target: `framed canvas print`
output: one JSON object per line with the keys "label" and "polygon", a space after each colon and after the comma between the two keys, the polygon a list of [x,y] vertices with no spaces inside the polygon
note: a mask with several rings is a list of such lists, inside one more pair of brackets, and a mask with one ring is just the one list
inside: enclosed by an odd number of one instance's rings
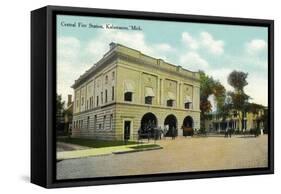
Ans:
{"label": "framed canvas print", "polygon": [[82,8],[47,6],[31,12],[31,182],[48,188],[108,184],[218,177],[265,174],[273,174],[273,113],[273,51],[274,45],[272,20],[204,16]]}

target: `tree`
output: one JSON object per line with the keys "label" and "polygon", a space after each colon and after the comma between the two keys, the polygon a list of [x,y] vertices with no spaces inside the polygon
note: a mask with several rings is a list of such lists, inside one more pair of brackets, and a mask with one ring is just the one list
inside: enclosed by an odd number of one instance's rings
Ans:
{"label": "tree", "polygon": [[64,105],[65,103],[66,102],[62,101],[62,99],[61,95],[56,95],[56,128],[57,132],[59,130],[63,130],[64,116],[63,118],[64,114]]}
{"label": "tree", "polygon": [[231,72],[228,77],[228,84],[232,86],[237,92],[239,92],[243,91],[245,86],[249,84],[248,83],[246,79],[247,79],[248,75],[248,73],[245,73],[241,71],[237,71],[235,70]]}
{"label": "tree", "polygon": [[[244,91],[244,87],[249,84],[248,83],[247,80],[248,74],[241,71],[239,71],[233,70],[229,75],[227,81],[228,79],[228,84],[232,86],[234,89],[234,91],[232,92],[228,92],[228,94],[231,98],[231,103],[233,107],[237,112],[238,110],[238,118],[242,126],[242,124],[243,118],[245,117],[247,110],[248,105],[248,101],[250,98]],[[240,114],[241,112],[242,114],[242,115]]]}
{"label": "tree", "polygon": [[224,87],[218,80],[214,80],[213,77],[206,75],[203,71],[199,71],[200,77],[200,100],[201,120],[201,128],[205,128],[205,121],[208,117],[212,109],[212,106],[209,100],[210,95],[214,95],[217,106],[217,110],[222,110],[224,103],[226,95],[226,91]]}

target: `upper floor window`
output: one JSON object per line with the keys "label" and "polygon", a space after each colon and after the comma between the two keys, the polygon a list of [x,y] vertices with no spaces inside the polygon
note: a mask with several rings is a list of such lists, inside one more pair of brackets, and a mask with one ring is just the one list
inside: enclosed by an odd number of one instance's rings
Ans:
{"label": "upper floor window", "polygon": [[96,103],[98,107],[99,105],[99,96],[96,97]]}
{"label": "upper floor window", "polygon": [[106,75],[105,78],[105,84],[108,84],[108,75]]}
{"label": "upper floor window", "polygon": [[133,93],[131,92],[125,92],[124,95],[124,101],[127,101],[132,102]]}
{"label": "upper floor window", "polygon": [[155,96],[155,95],[152,88],[150,87],[146,87],[145,90],[145,104],[152,104],[153,97]]}
{"label": "upper floor window", "polygon": [[85,104],[84,103],[84,97],[82,97],[81,100],[81,105]]}
{"label": "upper floor window", "polygon": [[152,104],[152,99],[154,98],[150,96],[146,96],[148,97],[145,97],[145,104]]}
{"label": "upper floor window", "polygon": [[101,104],[103,104],[103,92],[101,92]]}
{"label": "upper floor window", "polygon": [[114,90],[114,86],[112,86],[112,101],[114,101],[114,94],[115,96]]}
{"label": "upper floor window", "polygon": [[116,79],[115,78],[115,72],[113,70],[112,75],[112,80]]}
{"label": "upper floor window", "polygon": [[169,107],[173,107],[174,103],[174,100],[167,100],[167,106]]}
{"label": "upper floor window", "polygon": [[176,97],[174,93],[172,92],[168,92],[167,95],[168,98],[166,104],[168,107],[173,107],[175,103]]}
{"label": "upper floor window", "polygon": [[187,95],[185,97],[185,101],[184,105],[185,109],[191,109],[192,101],[192,100],[191,96]]}
{"label": "upper floor window", "polygon": [[191,103],[187,102],[183,105],[185,105],[185,109],[190,109],[191,107]]}
{"label": "upper floor window", "polygon": [[130,81],[125,81],[124,84],[124,101],[128,101],[131,102],[133,101],[133,97],[134,87],[132,82]]}
{"label": "upper floor window", "polygon": [[107,103],[108,95],[107,94],[107,90],[105,90],[105,103]]}

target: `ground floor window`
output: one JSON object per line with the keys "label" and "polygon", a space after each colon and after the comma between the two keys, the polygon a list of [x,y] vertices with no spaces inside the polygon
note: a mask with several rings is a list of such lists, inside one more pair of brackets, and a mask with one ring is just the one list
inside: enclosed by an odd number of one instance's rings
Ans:
{"label": "ground floor window", "polygon": [[110,117],[110,128],[112,131],[113,118],[113,114],[111,114]]}

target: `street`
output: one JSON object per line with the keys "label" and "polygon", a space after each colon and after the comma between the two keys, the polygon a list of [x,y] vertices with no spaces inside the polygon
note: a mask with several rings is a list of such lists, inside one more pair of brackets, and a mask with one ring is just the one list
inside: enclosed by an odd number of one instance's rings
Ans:
{"label": "street", "polygon": [[200,171],[230,169],[265,167],[269,164],[267,160],[268,154],[268,144],[267,135],[262,135],[262,136],[255,138],[251,136],[234,136],[231,138],[225,138],[221,136],[207,137],[199,137],[187,138],[181,137],[174,140],[168,139],[155,142],[164,148],[160,150],[147,151],[125,154],[114,154],[103,156],[99,156],[76,159],[70,159],[57,162],[57,179],[68,179],[113,176],[132,175],[162,173]]}

